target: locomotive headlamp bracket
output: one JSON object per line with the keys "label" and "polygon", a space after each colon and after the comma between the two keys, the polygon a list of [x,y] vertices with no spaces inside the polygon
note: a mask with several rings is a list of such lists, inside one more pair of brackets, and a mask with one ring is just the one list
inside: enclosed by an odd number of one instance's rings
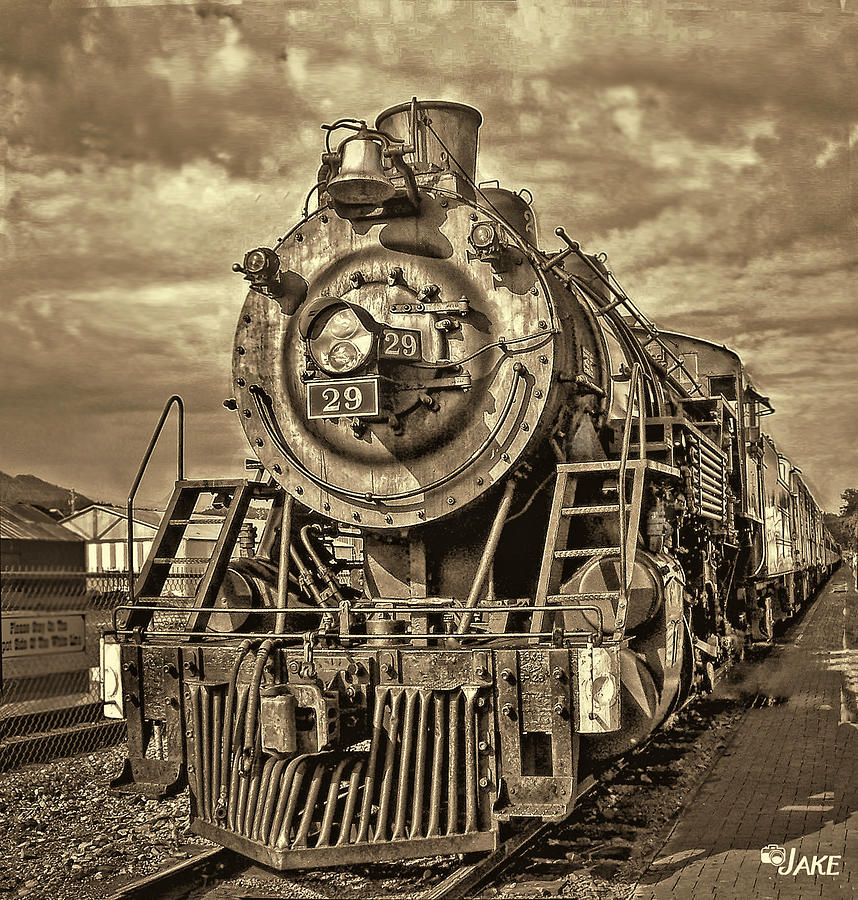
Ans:
{"label": "locomotive headlamp bracket", "polygon": [[470,310],[470,304],[467,298],[463,297],[459,300],[450,302],[446,301],[436,301],[400,304],[393,304],[389,307],[389,311],[394,314],[433,313],[437,314],[467,316]]}
{"label": "locomotive headlamp bracket", "polygon": [[274,298],[283,296],[285,291],[281,282],[280,261],[278,254],[270,248],[261,247],[248,251],[245,255],[242,265],[237,263],[232,266],[233,271],[243,274],[245,279],[250,282],[251,289],[260,294]]}

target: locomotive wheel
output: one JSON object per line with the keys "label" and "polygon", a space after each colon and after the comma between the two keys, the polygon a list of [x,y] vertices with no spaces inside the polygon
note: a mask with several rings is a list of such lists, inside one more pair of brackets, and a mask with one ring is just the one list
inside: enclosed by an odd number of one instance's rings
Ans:
{"label": "locomotive wheel", "polygon": [[704,688],[706,693],[712,693],[714,689],[716,676],[714,663],[710,660],[705,663],[704,670]]}
{"label": "locomotive wheel", "polygon": [[240,631],[247,621],[249,614],[240,612],[232,612],[236,608],[248,608],[258,605],[258,593],[250,576],[231,565],[225,575],[214,604],[215,611],[208,617],[207,630],[220,633]]}
{"label": "locomotive wheel", "polygon": [[[247,632],[270,630],[274,627],[277,590],[277,568],[271,564],[254,558],[246,558],[231,561],[220,587],[213,607],[215,611],[208,618],[205,626],[207,631],[216,633]],[[297,594],[290,590],[287,603],[286,624],[287,631],[301,631],[317,626],[319,619],[318,609],[306,604]],[[242,608],[259,609],[258,613],[236,612]]]}
{"label": "locomotive wheel", "polygon": [[600,735],[582,736],[582,746],[586,755],[592,760],[602,761],[623,755],[639,744],[663,722],[675,705],[680,693],[683,653],[680,645],[679,657],[671,668],[666,670],[661,661],[665,656],[666,630],[657,624],[647,636],[632,640],[632,647],[620,650],[620,660],[622,684],[621,693],[621,727],[618,731]]}
{"label": "locomotive wheel", "polygon": [[694,652],[690,627],[687,619],[683,616],[683,655],[680,676],[680,686],[669,713],[675,712],[688,698],[692,689],[694,678]]}
{"label": "locomotive wheel", "polygon": [[[662,579],[658,569],[647,554],[639,553],[633,564],[625,626],[627,633],[633,633],[656,616],[663,603]],[[601,594],[618,590],[620,582],[620,562],[617,556],[599,558],[584,565],[561,589],[561,594],[573,596],[577,594]],[[615,627],[616,601],[587,599],[587,604],[592,607],[598,607],[601,615],[593,610],[566,613],[565,626],[568,630],[596,629],[601,621],[604,632],[611,632]]]}

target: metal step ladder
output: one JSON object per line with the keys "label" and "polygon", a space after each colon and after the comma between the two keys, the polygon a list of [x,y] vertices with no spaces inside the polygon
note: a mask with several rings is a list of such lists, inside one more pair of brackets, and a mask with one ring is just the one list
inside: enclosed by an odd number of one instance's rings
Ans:
{"label": "metal step ladder", "polygon": [[[205,626],[210,610],[214,604],[251,502],[263,492],[267,497],[271,490],[265,485],[243,479],[184,481],[177,482],[146,561],[135,583],[133,605],[151,606],[164,604],[165,599],[170,606],[187,604],[191,610],[186,627],[188,631],[196,631]],[[226,502],[226,511],[216,543],[206,568],[193,594],[164,597],[163,591],[173,565],[182,562],[183,558],[176,555],[189,525],[197,521],[193,517],[198,500],[203,493],[218,493]],[[130,611],[126,628],[147,628],[154,614],[152,609],[141,608]]]}
{"label": "metal step ladder", "polygon": [[[601,460],[557,464],[557,473],[535,600],[536,607],[571,606],[592,609],[601,602],[617,602],[612,638],[619,641],[623,636],[632,573],[639,532],[645,475],[651,463],[646,459],[645,424],[641,369],[636,363],[631,372],[628,408],[624,424],[620,460]],[[569,594],[559,593],[570,560],[578,560],[578,568],[589,560],[608,557],[619,559],[619,590],[593,593],[581,592]],[[606,530],[606,526],[618,536],[618,543],[614,545],[587,543],[587,539]],[[638,459],[629,460],[632,425],[636,397],[637,402]],[[552,613],[548,608],[534,614],[531,632],[544,632]],[[616,502],[593,503],[593,499],[616,493]],[[630,495],[628,485],[629,475],[632,481]],[[612,519],[616,527],[611,529],[609,524]]]}
{"label": "metal step ladder", "polygon": [[[619,460],[563,464],[557,465],[557,475],[535,599],[535,606],[569,605],[586,607],[606,601],[616,602],[614,638],[618,639],[622,636],[628,599],[628,581],[638,537],[644,477],[647,466],[631,462],[625,468],[621,479],[626,482],[628,474],[633,476],[630,502],[620,502],[620,494],[628,490],[627,484],[620,488],[621,465]],[[569,561],[576,561],[579,567],[592,559],[617,558],[620,562],[620,589],[613,591],[567,594],[559,593]],[[605,519],[619,522],[616,531],[620,537],[619,545],[593,544],[585,541],[604,529]],[[575,504],[579,491],[584,494],[616,492],[618,502]],[[542,610],[535,617],[532,631],[545,631],[550,611]]]}

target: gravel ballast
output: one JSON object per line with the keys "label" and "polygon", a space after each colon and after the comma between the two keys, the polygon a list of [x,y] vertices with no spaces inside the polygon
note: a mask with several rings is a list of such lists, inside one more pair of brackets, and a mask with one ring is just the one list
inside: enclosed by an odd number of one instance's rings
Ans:
{"label": "gravel ballast", "polygon": [[[161,802],[109,791],[109,780],[122,769],[123,745],[81,756],[27,767],[0,775],[0,896],[60,900],[93,900],[105,897],[123,885],[214,845],[188,832],[188,793]],[[693,793],[695,786],[722,751],[748,703],[748,686],[726,685],[714,697],[694,703],[619,772],[608,773],[608,780],[542,848],[512,867],[482,894],[486,897],[563,896],[609,900],[624,900],[660,845],[664,827]],[[266,887],[272,896],[360,898],[417,893],[458,866],[455,858],[446,858],[298,873],[275,879],[250,872],[227,880],[235,888]]]}
{"label": "gravel ballast", "polygon": [[212,846],[196,836],[186,834],[188,815],[187,794],[161,801],[148,800],[136,795],[119,795],[109,792],[108,783],[120,770],[124,755],[124,747],[114,747],[87,755],[34,765],[0,775],[0,897],[45,898],[52,900],[87,900],[104,897],[124,883],[154,871],[171,862],[187,857],[197,845]]}

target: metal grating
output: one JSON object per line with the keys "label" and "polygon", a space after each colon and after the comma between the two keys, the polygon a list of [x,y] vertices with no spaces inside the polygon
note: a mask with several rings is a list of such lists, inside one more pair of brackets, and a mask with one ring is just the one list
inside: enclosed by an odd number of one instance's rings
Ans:
{"label": "metal grating", "polygon": [[[192,725],[194,759],[189,769],[200,833],[213,835],[213,828],[243,838],[241,850],[285,868],[293,864],[282,859],[288,852],[316,853],[337,848],[364,848],[368,859],[396,858],[396,843],[433,842],[484,835],[493,829],[487,795],[480,789],[478,748],[486,726],[476,688],[441,690],[394,686],[376,688],[373,737],[368,750],[301,754],[287,759],[263,753],[258,732],[254,741],[245,742],[248,714],[250,688],[239,688],[231,703],[226,686],[192,686],[189,715]],[[270,853],[254,853],[251,844]]]}

